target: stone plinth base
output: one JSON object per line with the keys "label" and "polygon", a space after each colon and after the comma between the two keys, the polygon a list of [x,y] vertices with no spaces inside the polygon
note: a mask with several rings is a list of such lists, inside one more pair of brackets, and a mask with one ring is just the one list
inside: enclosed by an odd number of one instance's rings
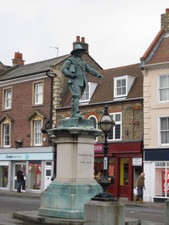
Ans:
{"label": "stone plinth base", "polygon": [[[92,126],[92,121],[88,120],[80,119],[70,119],[68,120],[63,120],[60,127],[49,130],[48,131],[49,136],[53,143],[57,144],[57,178],[47,187],[47,191],[43,193],[42,197],[41,206],[39,210],[39,215],[51,217],[60,218],[80,219],[84,217],[84,204],[88,202],[93,197],[102,191],[101,187],[94,179],[94,144],[95,138],[101,134],[101,132],[93,127]],[[75,127],[72,127],[74,123]]]}
{"label": "stone plinth base", "polygon": [[97,194],[102,191],[100,185],[96,182],[97,181],[81,183],[83,182],[65,182],[67,183],[54,181],[48,187],[47,191],[43,193],[43,195],[41,201],[41,206],[39,210],[39,215],[51,217],[65,218],[69,218],[73,219],[75,218],[82,219],[84,216],[84,204],[90,200],[91,198]]}
{"label": "stone plinth base", "polygon": [[117,201],[118,202],[113,202],[95,201],[91,201],[87,203],[86,202],[84,209],[85,213],[84,214],[84,225],[124,225],[125,223],[124,205]]}

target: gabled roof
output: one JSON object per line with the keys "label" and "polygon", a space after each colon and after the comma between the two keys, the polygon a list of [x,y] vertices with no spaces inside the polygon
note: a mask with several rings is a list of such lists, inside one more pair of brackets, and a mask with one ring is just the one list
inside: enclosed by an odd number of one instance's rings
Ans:
{"label": "gabled roof", "polygon": [[38,73],[43,72],[50,70],[50,66],[56,65],[57,64],[64,60],[69,56],[67,55],[63,55],[65,56],[59,56],[61,57],[54,58],[47,60],[42,61],[29,64],[18,66],[13,67],[5,72],[0,76],[0,81],[8,80],[31,75]]}
{"label": "gabled roof", "polygon": [[163,29],[162,31],[161,29],[160,31],[157,36],[156,36],[154,40],[147,50],[141,58],[141,62],[142,66],[146,65],[150,65],[162,63],[169,63],[169,33],[164,33]]}
{"label": "gabled roof", "polygon": [[157,66],[163,64],[169,64],[169,8],[168,10],[167,8],[165,13],[161,15],[161,29],[149,47],[141,58],[141,63],[142,67],[149,66],[147,67],[154,66],[152,67]]}
{"label": "gabled roof", "polygon": [[[143,96],[143,77],[140,66],[141,66],[140,63],[136,63],[138,64],[134,64],[110,69],[98,71],[105,77],[100,80],[99,79],[88,74],[87,75],[88,82],[93,82],[98,84],[94,93],[93,94],[92,98],[90,99],[90,103],[101,103],[105,102],[114,101],[114,78],[117,77],[124,76],[126,75],[135,77],[135,80],[130,90],[126,99],[142,98]],[[62,107],[66,106],[71,96],[71,95],[67,87],[67,89],[64,94],[64,97],[62,103]],[[70,102],[69,105],[71,104]]]}
{"label": "gabled roof", "polygon": [[[20,66],[18,65],[7,69],[2,71],[2,75],[0,72],[0,81],[10,80],[12,79],[19,78],[27,76],[34,75],[40,73],[45,73],[45,71],[49,71],[52,66],[55,66],[67,59],[69,56],[70,58],[70,54],[68,54],[62,56],[46,60],[33,63],[29,64],[21,65]],[[96,68],[101,69],[103,68],[95,61],[93,59],[90,55],[85,55],[85,60],[91,64],[95,64]],[[1,63],[0,65],[1,67]]]}
{"label": "gabled roof", "polygon": [[5,71],[11,68],[9,67],[11,66],[5,66],[0,60],[0,75]]}

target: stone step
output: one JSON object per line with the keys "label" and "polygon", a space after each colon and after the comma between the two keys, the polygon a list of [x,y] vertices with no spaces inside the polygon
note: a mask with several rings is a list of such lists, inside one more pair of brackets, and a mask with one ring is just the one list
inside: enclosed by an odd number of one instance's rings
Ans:
{"label": "stone step", "polygon": [[[14,212],[13,214],[13,218],[26,222],[28,222],[25,224],[29,225],[30,222],[30,225],[36,224],[49,225],[53,224],[56,225],[84,225],[84,221],[79,219],[65,219],[57,218],[43,217],[38,215],[38,211],[22,211],[18,212]],[[141,225],[141,220],[137,219],[127,218],[125,218],[125,225]]]}

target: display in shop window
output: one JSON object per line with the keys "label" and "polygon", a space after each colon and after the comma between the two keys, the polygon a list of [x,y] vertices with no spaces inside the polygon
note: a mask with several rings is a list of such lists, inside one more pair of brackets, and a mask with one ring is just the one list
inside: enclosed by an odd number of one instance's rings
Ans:
{"label": "display in shop window", "polygon": [[[165,192],[167,186],[167,193],[169,193],[169,170],[167,170],[167,174],[165,173],[165,169],[163,169],[163,178],[162,176],[163,182],[163,192]],[[167,178],[167,182],[166,180]]]}
{"label": "display in shop window", "polygon": [[39,162],[38,164],[34,163],[30,163],[29,166],[30,183],[30,187],[31,189],[35,189],[40,190],[41,188],[41,165]]}
{"label": "display in shop window", "polygon": [[8,184],[8,166],[0,166],[0,187],[6,188]]}

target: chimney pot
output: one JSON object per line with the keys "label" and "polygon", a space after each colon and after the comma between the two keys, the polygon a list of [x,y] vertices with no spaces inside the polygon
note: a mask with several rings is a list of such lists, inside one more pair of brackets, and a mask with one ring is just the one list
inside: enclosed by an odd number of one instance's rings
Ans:
{"label": "chimney pot", "polygon": [[169,8],[166,9],[166,14],[169,14]]}
{"label": "chimney pot", "polygon": [[85,43],[85,37],[82,37],[81,40],[82,43]]}
{"label": "chimney pot", "polygon": [[80,36],[76,36],[76,42],[73,42],[73,48],[74,50],[75,46],[77,43],[81,45],[83,49],[85,49],[88,54],[89,52],[89,50],[88,45],[89,44],[85,43],[85,38],[83,37],[81,38],[81,42],[80,40]]}
{"label": "chimney pot", "polygon": [[80,36],[76,36],[76,42],[80,42]]}
{"label": "chimney pot", "polygon": [[18,52],[15,52],[14,57],[13,61],[12,59],[13,63],[13,66],[20,65],[24,65],[24,60],[22,58],[22,52],[21,54],[18,50]]}

